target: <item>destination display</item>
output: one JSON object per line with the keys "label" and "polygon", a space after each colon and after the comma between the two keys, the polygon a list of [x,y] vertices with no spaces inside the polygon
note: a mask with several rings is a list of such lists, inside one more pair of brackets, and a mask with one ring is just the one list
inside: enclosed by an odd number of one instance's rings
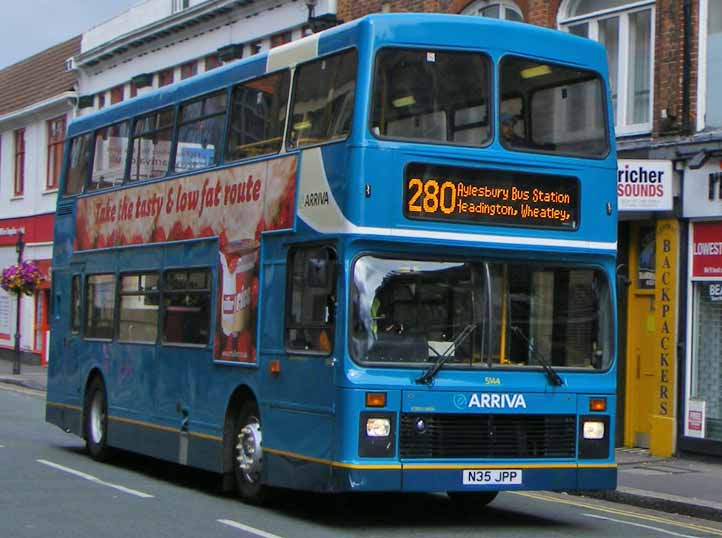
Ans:
{"label": "destination display", "polygon": [[430,165],[418,163],[410,163],[405,170],[404,189],[404,213],[407,218],[430,220],[573,230],[578,227],[579,198],[579,182],[573,177]]}

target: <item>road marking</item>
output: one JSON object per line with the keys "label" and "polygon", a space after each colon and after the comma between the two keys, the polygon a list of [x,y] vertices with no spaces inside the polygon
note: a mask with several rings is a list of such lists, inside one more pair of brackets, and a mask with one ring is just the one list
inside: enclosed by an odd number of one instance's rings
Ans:
{"label": "road marking", "polygon": [[153,498],[154,496],[140,491],[127,488],[123,486],[103,481],[94,476],[45,460],[39,459],[37,462],[82,478],[89,481],[115,489],[131,495],[143,498]]}
{"label": "road marking", "polygon": [[620,516],[624,516],[688,529],[696,531],[703,532],[717,536],[722,536],[722,529],[681,522],[671,519],[618,509],[603,507],[584,502],[558,498],[543,494],[526,492],[513,492],[513,494],[535,499],[543,501],[570,505]]}
{"label": "road marking", "polygon": [[585,516],[593,518],[617,523],[646,529],[667,534],[678,537],[685,538],[698,538],[700,537],[675,532],[656,527],[649,525],[611,518],[609,517],[591,514],[582,514]]}
{"label": "road marking", "polygon": [[252,527],[230,520],[223,520],[219,519],[218,522],[225,525],[265,538],[283,538],[279,536],[253,527]]}

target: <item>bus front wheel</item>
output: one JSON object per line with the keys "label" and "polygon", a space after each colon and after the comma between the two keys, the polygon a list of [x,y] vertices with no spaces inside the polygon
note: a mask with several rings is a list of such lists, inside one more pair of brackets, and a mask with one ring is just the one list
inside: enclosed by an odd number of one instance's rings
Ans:
{"label": "bus front wheel", "polygon": [[260,504],[267,500],[268,494],[268,488],[261,483],[263,463],[262,435],[258,407],[254,402],[247,401],[241,408],[236,422],[233,439],[234,446],[233,450],[235,479],[238,491],[242,499],[246,502],[254,504]]}
{"label": "bus front wheel", "polygon": [[108,422],[107,413],[107,399],[104,384],[100,380],[96,378],[91,383],[86,394],[85,403],[85,429],[86,447],[89,454],[95,461],[106,461],[111,453],[107,443],[107,426]]}
{"label": "bus front wheel", "polygon": [[449,491],[447,494],[452,503],[463,512],[471,514],[492,502],[499,493],[495,491],[458,492],[453,492]]}

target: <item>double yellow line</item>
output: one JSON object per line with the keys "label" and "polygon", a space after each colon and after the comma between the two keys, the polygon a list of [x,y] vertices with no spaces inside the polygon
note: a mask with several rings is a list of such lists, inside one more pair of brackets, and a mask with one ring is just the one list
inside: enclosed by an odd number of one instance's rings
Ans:
{"label": "double yellow line", "polygon": [[683,528],[700,532],[704,532],[716,536],[722,536],[722,529],[689,523],[686,523],[671,519],[619,509],[604,507],[580,501],[559,498],[556,496],[548,494],[527,492],[510,492],[516,495],[533,499],[584,508],[591,510],[620,516],[624,516],[641,520]]}

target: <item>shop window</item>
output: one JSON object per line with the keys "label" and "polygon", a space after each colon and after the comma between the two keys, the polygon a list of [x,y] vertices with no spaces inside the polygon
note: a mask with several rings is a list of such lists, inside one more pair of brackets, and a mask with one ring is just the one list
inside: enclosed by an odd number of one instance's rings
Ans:
{"label": "shop window", "polygon": [[334,250],[326,246],[296,248],[289,255],[288,308],[286,316],[286,346],[289,351],[329,354],[333,347],[336,286],[336,255]]}
{"label": "shop window", "polygon": [[517,6],[515,2],[509,1],[475,1],[468,5],[461,13],[464,15],[473,15],[494,18],[519,22],[523,22],[524,18],[521,9]]}
{"label": "shop window", "polygon": [[221,153],[221,139],[225,125],[227,94],[223,91],[182,104],[180,111],[180,117],[174,167],[177,172],[184,172],[213,166],[219,162]]}
{"label": "shop window", "polygon": [[172,136],[174,111],[172,107],[142,116],[136,119],[133,134],[130,181],[145,180],[164,176],[168,168]]}
{"label": "shop window", "polygon": [[86,282],[85,338],[112,339],[113,335],[115,304],[115,276],[111,274],[88,275]]}
{"label": "shop window", "polygon": [[111,187],[122,183],[125,174],[130,130],[128,121],[101,128],[96,132],[95,145],[95,155],[93,161],[93,172],[87,190],[98,190]]}
{"label": "shop window", "polygon": [[159,288],[159,277],[157,273],[136,273],[121,276],[118,340],[129,342],[152,343],[156,342],[158,329],[158,314],[160,301]]}
{"label": "shop window", "polygon": [[26,150],[25,141],[25,129],[18,129],[14,131],[14,174],[13,193],[15,197],[23,196],[24,192],[25,166],[25,154]]}
{"label": "shop window", "polygon": [[163,286],[163,342],[167,344],[205,345],[209,342],[210,328],[211,298],[211,274],[209,269],[184,269],[165,272]]}
{"label": "shop window", "polygon": [[64,192],[65,195],[74,195],[82,192],[89,174],[90,160],[92,154],[93,134],[89,133],[75,137],[71,140],[70,157],[65,181]]}
{"label": "shop window", "polygon": [[63,146],[65,138],[66,122],[65,116],[64,116],[47,121],[47,137],[48,139],[47,154],[46,190],[57,189],[62,166],[63,150]]}
{"label": "shop window", "polygon": [[560,10],[559,26],[572,34],[592,39],[605,45],[609,71],[609,80],[617,135],[644,133],[651,130],[652,98],[652,81],[654,3],[633,1],[613,0],[602,2],[598,0],[567,0]]}
{"label": "shop window", "polygon": [[231,161],[279,152],[281,148],[282,136],[286,115],[290,76],[288,70],[242,83],[233,89],[230,131],[226,153],[226,161]]}
{"label": "shop window", "polygon": [[355,92],[355,84],[357,57],[355,49],[332,56],[319,59],[299,66],[296,73],[294,104],[289,129],[288,145],[292,147],[311,145],[345,137],[350,132]]}

